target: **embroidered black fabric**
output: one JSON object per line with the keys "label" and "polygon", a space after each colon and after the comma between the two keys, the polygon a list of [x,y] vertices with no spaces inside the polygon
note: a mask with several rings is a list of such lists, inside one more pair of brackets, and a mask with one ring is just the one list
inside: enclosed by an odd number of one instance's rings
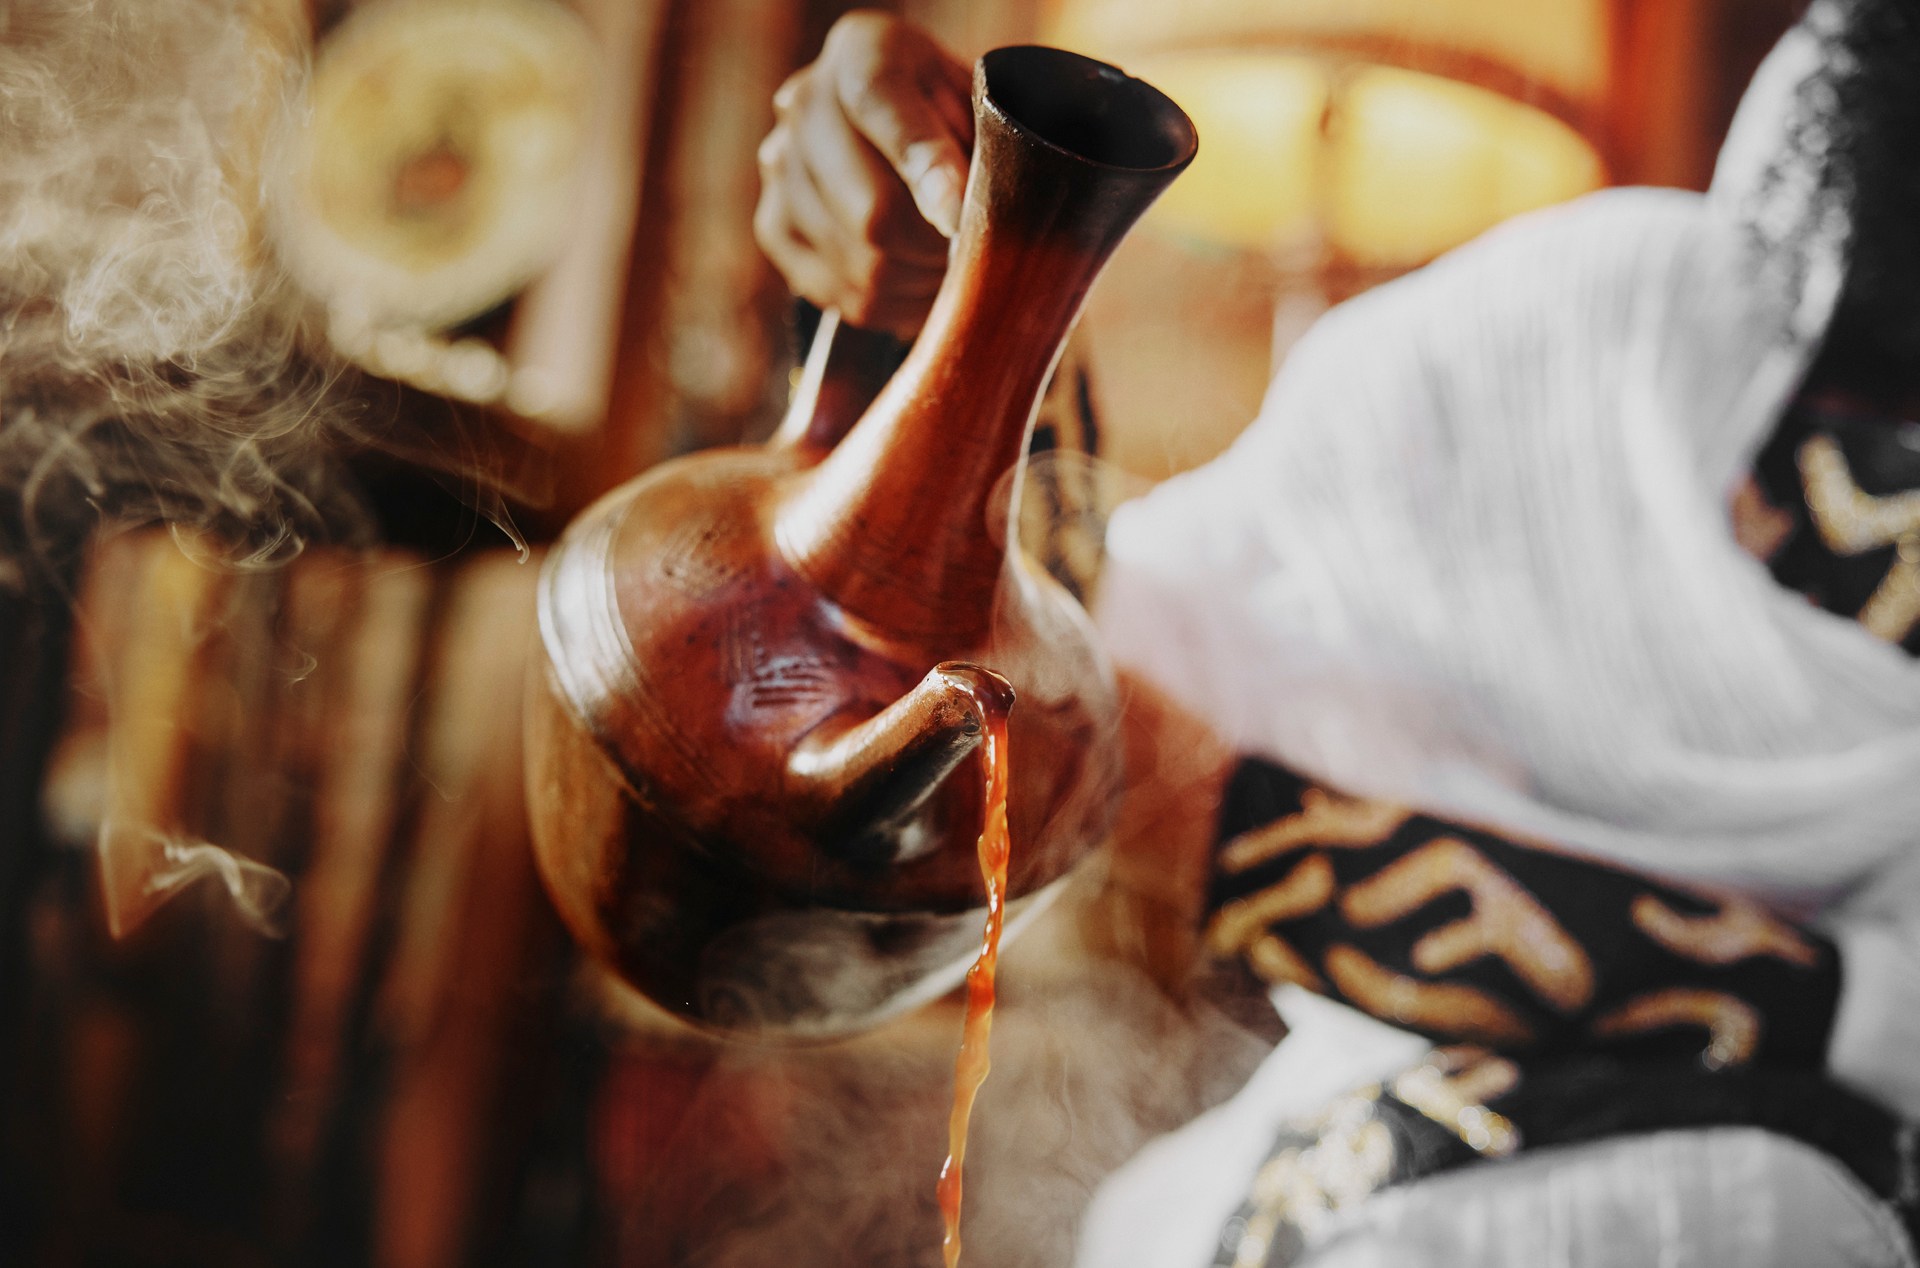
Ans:
{"label": "embroidered black fabric", "polygon": [[[1213,869],[1209,905],[1212,912],[1282,882],[1308,855],[1317,853],[1332,867],[1338,896],[1442,838],[1463,843],[1497,874],[1535,900],[1592,964],[1591,991],[1575,1008],[1545,1000],[1501,955],[1485,954],[1442,973],[1424,973],[1417,965],[1420,939],[1471,914],[1474,900],[1464,888],[1450,888],[1403,918],[1369,926],[1348,919],[1338,898],[1298,918],[1271,923],[1268,930],[1320,970],[1330,947],[1356,948],[1404,982],[1469,988],[1519,1017],[1532,1032],[1532,1041],[1501,1045],[1536,1055],[1603,1050],[1617,1058],[1817,1068],[1824,1058],[1838,1000],[1840,967],[1833,943],[1810,931],[1775,922],[1805,963],[1763,952],[1715,964],[1681,954],[1649,933],[1635,917],[1636,905],[1652,898],[1680,919],[1713,921],[1722,909],[1711,899],[1597,862],[1518,843],[1485,829],[1413,812],[1375,845],[1289,851],[1244,870]],[[1234,771],[1224,796],[1217,838],[1225,848],[1242,835],[1301,812],[1312,783],[1266,760],[1246,758]],[[1722,1002],[1743,1027],[1753,1026],[1752,1042],[1733,1052],[1711,1052],[1716,1037],[1694,1020],[1624,1027],[1606,1024],[1638,1001],[1677,991]],[[1434,1028],[1404,1015],[1384,1017],[1442,1040],[1488,1041],[1469,1029]]]}
{"label": "embroidered black fabric", "polygon": [[[1517,1130],[1522,1150],[1581,1144],[1615,1137],[1675,1129],[1754,1126],[1814,1147],[1838,1163],[1888,1206],[1904,1228],[1910,1245],[1920,1245],[1920,1126],[1903,1121],[1814,1072],[1757,1069],[1714,1073],[1662,1065],[1584,1058],[1527,1066],[1515,1088],[1483,1106],[1507,1118]],[[1344,1132],[1358,1113],[1385,1126],[1392,1156],[1374,1165],[1372,1193],[1473,1165],[1483,1158],[1463,1142],[1456,1128],[1402,1102],[1390,1091],[1368,1088],[1353,1094],[1323,1120]],[[1224,1227],[1213,1263],[1216,1268],[1289,1268],[1308,1247],[1313,1216],[1353,1204],[1367,1196],[1350,1187],[1335,1196],[1310,1183],[1303,1208],[1298,1182],[1286,1200],[1264,1205],[1256,1193]],[[1310,1128],[1288,1128],[1279,1135],[1268,1160],[1306,1158],[1311,1176],[1314,1150],[1329,1138]],[[1245,1246],[1250,1231],[1261,1239],[1258,1248]]]}
{"label": "embroidered black fabric", "polygon": [[1390,1094],[1370,1087],[1340,1100],[1322,1120],[1283,1128],[1255,1180],[1254,1189],[1223,1228],[1215,1248],[1212,1268],[1245,1268],[1250,1263],[1286,1268],[1308,1249],[1314,1219],[1357,1201],[1372,1193],[1474,1162],[1476,1154],[1455,1134]]}
{"label": "embroidered black fabric", "polygon": [[[1479,1106],[1511,1122],[1522,1150],[1680,1128],[1752,1126],[1805,1143],[1832,1157],[1893,1209],[1915,1243],[1920,1241],[1920,1129],[1829,1080],[1820,1069],[1838,995],[1840,965],[1832,944],[1800,930],[1819,951],[1819,963],[1808,969],[1763,956],[1725,966],[1705,965],[1646,945],[1625,914],[1634,896],[1653,892],[1676,911],[1711,911],[1711,901],[1593,862],[1505,840],[1494,833],[1414,813],[1374,846],[1325,850],[1344,886],[1444,834],[1465,840],[1533,894],[1594,955],[1598,997],[1658,981],[1699,983],[1716,990],[1735,989],[1762,1014],[1764,1038],[1744,1064],[1707,1069],[1698,1033],[1656,1031],[1629,1041],[1598,1042],[1570,1019],[1557,1026],[1541,1020],[1544,1043],[1517,1055],[1518,1082]],[[1461,1127],[1402,1102],[1389,1087],[1355,1092],[1368,1119],[1387,1125],[1392,1157],[1377,1168],[1376,1190],[1473,1164],[1482,1157],[1462,1138]],[[1277,922],[1270,929],[1310,959],[1333,938],[1367,945],[1380,960],[1410,972],[1409,949],[1420,935],[1463,915],[1464,896],[1455,895],[1416,912],[1409,928],[1343,928],[1336,902],[1302,920]],[[1313,783],[1272,762],[1243,758],[1228,784],[1217,838],[1223,850],[1240,836],[1300,812]],[[1293,1262],[1308,1242],[1292,1207],[1268,1204],[1254,1262],[1276,1268]],[[1295,851],[1238,873],[1216,867],[1209,896],[1212,911],[1256,892],[1299,864],[1303,852]],[[1224,1230],[1215,1263],[1246,1266],[1245,1238],[1260,1205],[1253,1198]],[[1448,975],[1507,998],[1527,995],[1505,968],[1481,964]],[[1320,1127],[1283,1131],[1272,1157],[1312,1161]],[[1536,1003],[1528,1017],[1551,1011]]]}
{"label": "embroidered black fabric", "polygon": [[[1798,464],[1799,448],[1816,433],[1830,436],[1837,443],[1860,490],[1874,497],[1885,497],[1920,488],[1920,421],[1867,417],[1802,399],[1796,401],[1757,456],[1753,467],[1754,480],[1768,503],[1788,517],[1791,526],[1766,563],[1775,580],[1828,611],[1851,618],[1858,615],[1894,565],[1897,553],[1894,544],[1848,556],[1825,545],[1813,524]],[[1920,656],[1920,623],[1899,642],[1910,655]]]}

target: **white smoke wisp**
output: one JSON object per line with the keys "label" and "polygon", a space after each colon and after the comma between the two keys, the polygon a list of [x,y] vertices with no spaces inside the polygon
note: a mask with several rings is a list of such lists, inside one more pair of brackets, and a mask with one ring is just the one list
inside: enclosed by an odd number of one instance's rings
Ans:
{"label": "white smoke wisp", "polygon": [[[670,1146],[647,1186],[611,1195],[620,1261],[720,1268],[839,1268],[843,1265],[936,1266],[942,1231],[934,1186],[944,1156],[961,1020],[957,1005],[915,1013],[867,1036],[809,1048],[718,1044],[712,1066],[690,1095]],[[1079,1224],[1097,1186],[1151,1138],[1182,1124],[1236,1092],[1278,1037],[1241,1016],[1266,1006],[1264,990],[1220,982],[1170,994],[1132,961],[1116,957],[1090,929],[1113,913],[1099,898],[1101,876],[1091,867],[1028,934],[1006,949],[991,1043],[991,1069],[973,1114],[962,1210],[962,1264],[982,1268],[1057,1268],[1073,1262]]]}
{"label": "white smoke wisp", "polygon": [[264,936],[277,938],[285,935],[287,910],[293,887],[289,878],[278,870],[203,841],[164,834],[151,829],[129,832],[110,822],[101,826],[99,837],[104,871],[130,873],[128,898],[117,904],[109,903],[110,928],[121,937],[141,925],[153,911],[202,879],[210,877],[225,891],[239,920]]}
{"label": "white smoke wisp", "polygon": [[300,99],[306,64],[301,43],[272,25],[273,6],[254,0],[14,0],[0,7],[0,492],[18,508],[25,541],[0,540],[0,555],[18,553],[39,535],[74,531],[73,518],[101,510],[214,531],[237,543],[241,563],[283,559],[330,523],[351,517],[351,497],[327,469],[328,435],[343,420],[334,391],[340,375],[317,350],[312,316],[263,242],[268,139]]}

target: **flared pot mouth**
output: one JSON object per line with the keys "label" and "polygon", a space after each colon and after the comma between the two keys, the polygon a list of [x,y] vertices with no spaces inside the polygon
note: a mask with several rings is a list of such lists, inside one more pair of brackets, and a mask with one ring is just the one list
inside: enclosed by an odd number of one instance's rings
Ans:
{"label": "flared pot mouth", "polygon": [[986,52],[978,67],[985,102],[1019,133],[1047,147],[1098,167],[1139,172],[1175,171],[1189,163],[1197,151],[1197,131],[1185,112],[1160,90],[1104,62],[1056,48],[1026,44]]}

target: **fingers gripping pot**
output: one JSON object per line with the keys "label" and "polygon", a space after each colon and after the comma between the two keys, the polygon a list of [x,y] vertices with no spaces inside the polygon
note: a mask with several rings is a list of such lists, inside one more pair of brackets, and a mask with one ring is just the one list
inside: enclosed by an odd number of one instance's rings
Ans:
{"label": "fingers gripping pot", "polygon": [[855,384],[820,350],[787,425],[768,447],[705,452],[662,465],[612,493],[579,517],[549,559],[539,592],[542,651],[530,687],[529,790],[539,864],[559,909],[577,937],[646,997],[707,1028],[800,1036],[855,1030],[951,988],[977,948],[984,896],[974,850],[982,825],[982,734],[1004,715],[1012,752],[1010,926],[1036,906],[1109,829],[1118,771],[1115,686],[1082,610],[1015,547],[1010,522],[989,529],[995,483],[1023,463],[1037,400],[1094,277],[1140,213],[1194,156],[1193,126],[1165,96],[1107,66],[1062,51],[1019,46],[988,53],[975,68],[976,149],[953,259],[927,324],[906,361],[849,431],[843,425]]}

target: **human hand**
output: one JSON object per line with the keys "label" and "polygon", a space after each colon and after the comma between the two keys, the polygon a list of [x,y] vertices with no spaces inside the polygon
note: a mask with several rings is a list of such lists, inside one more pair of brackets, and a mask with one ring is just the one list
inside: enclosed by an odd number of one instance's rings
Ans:
{"label": "human hand", "polygon": [[883,13],[854,11],[835,22],[816,61],[794,73],[775,94],[776,125],[758,149],[762,189],[754,220],[756,239],[795,294],[860,326],[910,338],[923,322],[947,265],[947,239],[957,229],[972,140],[970,71],[921,30]]}

